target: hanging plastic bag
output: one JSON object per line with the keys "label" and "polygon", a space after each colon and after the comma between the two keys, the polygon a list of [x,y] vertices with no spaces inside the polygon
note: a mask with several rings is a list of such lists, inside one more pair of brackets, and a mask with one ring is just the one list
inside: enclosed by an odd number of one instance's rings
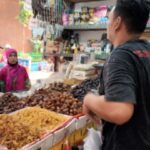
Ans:
{"label": "hanging plastic bag", "polygon": [[84,148],[82,149],[87,150],[101,150],[102,140],[102,136],[100,131],[96,131],[95,129],[91,128],[89,130],[88,128],[88,133],[86,138],[84,140],[84,147],[83,145]]}

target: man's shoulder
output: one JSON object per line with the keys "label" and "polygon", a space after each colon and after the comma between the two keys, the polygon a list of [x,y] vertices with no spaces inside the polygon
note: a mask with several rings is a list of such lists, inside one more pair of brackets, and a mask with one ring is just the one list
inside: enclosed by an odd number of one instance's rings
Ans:
{"label": "man's shoulder", "polygon": [[128,60],[131,59],[130,53],[127,53],[131,50],[129,49],[124,49],[123,47],[121,48],[117,47],[119,48],[115,48],[108,59],[107,62],[113,62],[111,63],[118,62],[123,62]]}
{"label": "man's shoulder", "polygon": [[125,43],[121,45],[116,48],[117,51],[125,50],[129,51],[142,50],[150,50],[150,42],[146,41],[148,40],[143,40],[140,39],[136,40],[132,40]]}
{"label": "man's shoulder", "polygon": [[147,50],[145,51],[150,51],[150,43],[148,41],[144,40],[133,40],[129,41],[115,48],[112,52],[111,58],[114,59],[114,58],[123,59],[127,59],[131,58],[131,55],[132,57],[134,53],[135,55],[135,52],[141,50],[139,51],[143,51]]}

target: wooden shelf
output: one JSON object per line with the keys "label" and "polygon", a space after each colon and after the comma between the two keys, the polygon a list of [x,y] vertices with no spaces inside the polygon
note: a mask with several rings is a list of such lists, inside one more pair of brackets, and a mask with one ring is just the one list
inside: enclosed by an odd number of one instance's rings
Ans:
{"label": "wooden shelf", "polygon": [[81,24],[83,25],[73,25],[65,26],[64,29],[69,30],[106,30],[106,24],[92,24],[94,25],[86,24],[87,25]]}
{"label": "wooden shelf", "polygon": [[[69,25],[64,27],[64,29],[69,30],[105,30],[108,28],[106,26],[108,25],[104,24],[92,24],[94,25],[86,24],[82,24],[80,25]],[[150,31],[150,24],[147,24],[147,26],[146,31]]]}

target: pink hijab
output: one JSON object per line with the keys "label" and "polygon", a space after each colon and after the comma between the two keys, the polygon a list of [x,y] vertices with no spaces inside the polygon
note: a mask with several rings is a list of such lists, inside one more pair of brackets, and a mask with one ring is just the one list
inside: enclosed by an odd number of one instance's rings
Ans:
{"label": "pink hijab", "polygon": [[[19,91],[26,90],[26,82],[29,78],[27,73],[24,67],[18,64],[14,66],[12,66],[8,64],[3,68],[2,67],[1,74],[3,75],[3,79],[5,84],[5,90],[6,92],[13,91]],[[11,55],[9,54],[16,53],[17,55],[17,51],[14,49],[8,49],[5,51],[5,55],[7,59]]]}
{"label": "pink hijab", "polygon": [[17,56],[17,50],[10,48],[6,50],[5,54],[7,61],[8,59],[10,55],[10,54],[15,53]]}
{"label": "pink hijab", "polygon": [[8,57],[9,57],[11,53],[16,53],[17,55],[17,51],[16,50],[12,48],[8,48],[8,50],[7,48],[3,55],[2,60],[3,61],[6,63],[7,63]]}

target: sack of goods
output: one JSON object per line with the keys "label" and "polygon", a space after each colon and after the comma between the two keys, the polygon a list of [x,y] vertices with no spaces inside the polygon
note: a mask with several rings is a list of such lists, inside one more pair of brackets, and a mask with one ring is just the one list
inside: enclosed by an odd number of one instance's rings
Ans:
{"label": "sack of goods", "polygon": [[84,80],[90,78],[95,77],[96,73],[95,68],[94,69],[93,65],[89,64],[80,64],[75,66],[74,67],[72,71],[71,70],[70,78],[72,78],[80,80]]}

